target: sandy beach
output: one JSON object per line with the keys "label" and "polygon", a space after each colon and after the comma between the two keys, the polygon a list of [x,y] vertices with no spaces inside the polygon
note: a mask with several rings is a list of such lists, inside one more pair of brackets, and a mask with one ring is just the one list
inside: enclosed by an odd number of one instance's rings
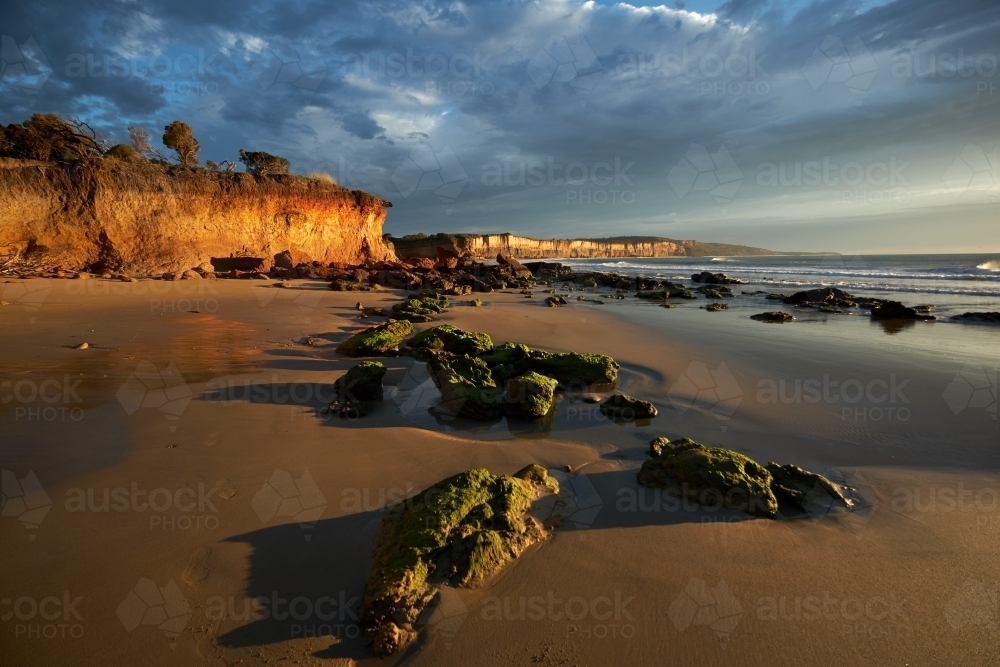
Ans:
{"label": "sandy beach", "polygon": [[[618,388],[655,404],[660,415],[646,423],[612,424],[580,396],[563,395],[550,430],[436,417],[426,409],[437,399],[424,364],[410,357],[386,357],[385,397],[369,416],[349,421],[325,414],[334,381],[356,362],[333,352],[344,338],[368,325],[353,306],[391,306],[403,292],[331,292],[324,281],[291,280],[287,290],[256,280],[138,281],[10,279],[33,295],[0,309],[0,457],[6,497],[13,478],[29,499],[17,513],[5,497],[1,555],[3,654],[15,665],[534,664],[796,665],[815,662],[868,665],[992,665],[1000,661],[1000,443],[995,412],[970,383],[1000,360],[995,331],[975,329],[965,343],[938,354],[917,329],[892,336],[858,317],[827,324],[822,318],[775,326],[749,320],[753,307],[708,314],[695,303],[669,309],[628,301],[546,308],[540,297],[498,292],[483,295],[483,308],[454,304],[435,321],[552,351],[586,351],[610,355],[622,365]],[[356,619],[384,506],[477,465],[507,475],[533,461],[560,475],[563,499],[575,510],[551,538],[530,549],[485,589],[449,589],[423,617],[420,639],[393,659],[372,659]],[[635,482],[650,439],[683,437],[822,473],[849,488],[855,507],[818,518],[770,520],[688,504]]]}

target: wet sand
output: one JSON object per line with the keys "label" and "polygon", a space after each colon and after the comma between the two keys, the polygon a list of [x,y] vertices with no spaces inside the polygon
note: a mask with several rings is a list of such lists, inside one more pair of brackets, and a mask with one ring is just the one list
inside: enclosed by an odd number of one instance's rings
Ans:
{"label": "wet sand", "polygon": [[[33,474],[45,492],[31,503],[49,511],[29,514],[4,499],[0,634],[10,664],[374,664],[355,622],[383,505],[472,466],[507,474],[533,461],[564,473],[563,498],[577,510],[549,540],[528,552],[486,589],[447,591],[435,612],[424,614],[422,639],[401,656],[378,664],[698,664],[797,665],[808,661],[874,665],[997,664],[1000,658],[1000,447],[995,404],[969,384],[1000,359],[997,337],[976,328],[975,344],[935,354],[932,344],[910,345],[864,323],[765,325],[747,319],[752,309],[706,314],[696,301],[670,310],[634,302],[549,308],[516,294],[485,294],[483,309],[455,304],[439,321],[548,350],[608,353],[621,363],[620,387],[657,405],[661,414],[647,424],[614,425],[574,396],[562,398],[551,431],[435,419],[426,409],[436,399],[421,364],[409,358],[387,359],[386,399],[371,415],[352,423],[323,416],[332,381],[354,363],[333,353],[336,342],[378,319],[359,320],[353,304],[390,306],[398,293],[330,293],[321,282],[296,281],[293,289],[275,289],[263,281],[111,282],[35,280],[0,310],[0,456],[5,491]],[[658,435],[689,438],[742,451],[761,462],[793,463],[851,485],[856,509],[808,519],[772,521],[685,505],[635,484],[648,440]],[[304,345],[305,336],[330,342]]]}

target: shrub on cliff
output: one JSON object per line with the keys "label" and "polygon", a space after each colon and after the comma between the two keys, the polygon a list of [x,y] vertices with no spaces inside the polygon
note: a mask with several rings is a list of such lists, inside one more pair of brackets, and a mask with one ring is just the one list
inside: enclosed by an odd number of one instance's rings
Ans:
{"label": "shrub on cliff", "polygon": [[249,152],[240,148],[239,155],[240,161],[244,163],[248,172],[256,176],[282,175],[288,173],[290,164],[288,160],[282,157],[270,154],[266,152]]}
{"label": "shrub on cliff", "polygon": [[103,155],[107,145],[103,137],[85,123],[75,120],[66,120],[55,114],[34,114],[32,118],[19,125],[14,123],[0,128],[0,157],[47,161],[53,160],[66,161],[74,161],[88,157],[97,157]]}
{"label": "shrub on cliff", "polygon": [[106,156],[107,157],[128,161],[136,158],[136,152],[130,145],[124,144],[117,144],[107,151]]}
{"label": "shrub on cliff", "polygon": [[198,153],[200,149],[200,145],[193,135],[193,130],[189,125],[180,121],[175,121],[169,125],[165,126],[162,140],[164,145],[177,153],[178,160],[183,166],[190,167],[196,166],[198,162]]}

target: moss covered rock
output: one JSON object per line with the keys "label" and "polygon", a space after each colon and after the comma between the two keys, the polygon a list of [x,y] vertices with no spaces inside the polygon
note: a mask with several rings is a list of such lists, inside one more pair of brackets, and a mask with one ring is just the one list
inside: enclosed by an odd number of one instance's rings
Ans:
{"label": "moss covered rock", "polygon": [[503,407],[506,414],[517,417],[533,418],[542,417],[552,411],[556,404],[555,392],[558,382],[554,379],[530,371],[522,375],[507,380]]}
{"label": "moss covered rock", "polygon": [[428,296],[422,298],[418,297],[410,298],[403,302],[392,306],[393,317],[412,322],[428,322],[433,320],[434,316],[442,312],[450,306],[449,299],[442,297]]}
{"label": "moss covered rock", "polygon": [[762,466],[748,457],[728,449],[708,447],[687,438],[671,442],[659,439],[651,443],[651,450],[660,452],[644,463],[638,474],[638,482],[647,487],[665,489],[676,495],[688,498],[708,507],[721,507],[760,516],[774,517],[778,510],[778,503],[771,489],[771,474]]}
{"label": "moss covered rock", "polygon": [[704,307],[705,310],[709,312],[717,312],[728,309],[728,304],[716,302],[717,303],[712,303]]}
{"label": "moss covered rock", "polygon": [[417,334],[406,343],[410,347],[444,351],[473,356],[489,351],[493,348],[492,340],[488,334],[476,332],[467,332],[457,327],[445,324],[433,327]]}
{"label": "moss covered rock", "polygon": [[821,475],[807,471],[794,465],[781,465],[771,462],[766,467],[772,478],[771,489],[781,504],[787,504],[800,511],[810,514],[825,512],[833,505],[838,503],[849,506],[850,502],[844,495],[840,487]]}
{"label": "moss covered rock", "polygon": [[610,419],[617,421],[630,421],[654,418],[659,413],[652,403],[623,394],[613,394],[599,406],[600,412]]}
{"label": "moss covered rock", "polygon": [[434,596],[436,583],[473,587],[486,583],[526,549],[547,536],[547,529],[529,513],[534,500],[549,492],[558,491],[558,486],[539,465],[530,465],[512,476],[495,476],[483,468],[472,469],[441,481],[414,497],[389,508],[375,541],[372,572],[367,582],[362,612],[362,625],[373,640],[372,651],[381,656],[395,653],[415,637],[414,625],[421,612]]}
{"label": "moss covered rock", "polygon": [[544,303],[550,307],[556,307],[566,305],[567,301],[561,296],[557,295],[553,295],[546,298]]}
{"label": "moss covered rock", "polygon": [[767,312],[755,314],[750,316],[750,319],[767,323],[783,323],[796,320],[794,316],[788,313],[781,311],[769,311]]}
{"label": "moss covered rock", "polygon": [[562,385],[583,384],[609,384],[615,382],[620,366],[610,356],[588,353],[572,353],[550,354],[529,360],[529,368],[538,373],[554,378]]}
{"label": "moss covered rock", "polygon": [[412,326],[409,321],[389,319],[386,323],[371,327],[349,338],[336,348],[337,352],[354,357],[383,355],[392,350],[396,350],[401,340],[412,333]]}
{"label": "moss covered rock", "polygon": [[450,415],[467,417],[471,419],[486,420],[497,418],[502,414],[501,393],[494,380],[490,369],[481,359],[452,355],[448,353],[440,353],[433,356],[428,362],[428,368],[435,384],[441,392],[442,401],[437,410]]}
{"label": "moss covered rock", "polygon": [[335,388],[339,397],[344,398],[348,397],[361,400],[378,400],[382,398],[383,388],[382,381],[386,371],[385,365],[378,361],[371,360],[364,361],[353,367],[343,376],[336,381]]}

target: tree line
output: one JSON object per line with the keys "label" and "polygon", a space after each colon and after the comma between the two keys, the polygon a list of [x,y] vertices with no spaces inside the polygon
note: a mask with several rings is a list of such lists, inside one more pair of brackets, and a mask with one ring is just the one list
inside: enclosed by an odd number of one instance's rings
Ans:
{"label": "tree line", "polygon": [[[56,114],[34,114],[30,119],[20,124],[0,125],[0,157],[29,160],[73,162],[89,158],[108,158],[128,161],[145,160],[155,164],[170,165],[170,159],[152,144],[152,133],[142,126],[128,127],[129,143],[116,143],[87,123],[75,118],[64,118]],[[201,148],[191,126],[177,119],[163,128],[162,143],[175,154],[174,159],[177,165],[191,169],[200,168],[198,153]],[[239,161],[243,163],[247,172],[260,177],[289,173],[290,162],[285,158],[265,152],[239,149]],[[221,163],[206,160],[205,169],[233,172],[237,163],[228,160]]]}

